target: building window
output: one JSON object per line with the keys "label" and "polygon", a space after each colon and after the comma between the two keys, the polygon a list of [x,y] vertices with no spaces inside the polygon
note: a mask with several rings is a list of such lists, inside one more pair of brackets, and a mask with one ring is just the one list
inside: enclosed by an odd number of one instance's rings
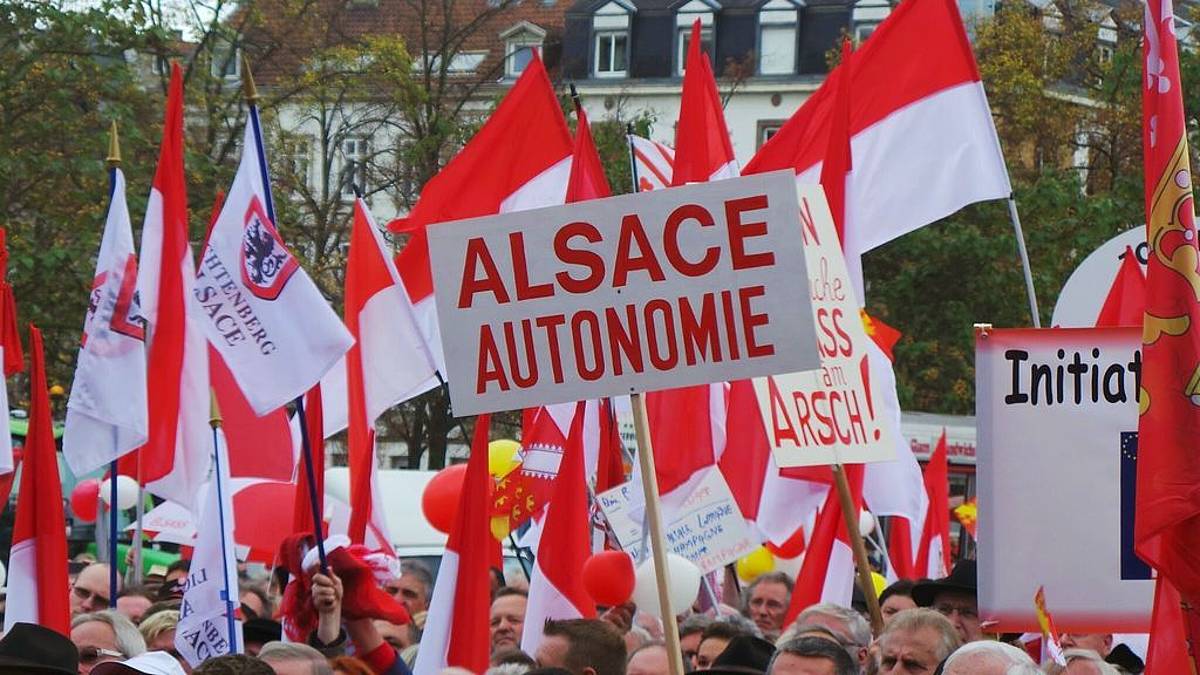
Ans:
{"label": "building window", "polygon": [[344,198],[355,198],[354,188],[357,187],[365,193],[368,189],[367,176],[368,178],[367,165],[369,158],[370,140],[365,138],[348,138],[343,140],[341,144],[343,167],[341,193]]}
{"label": "building window", "polygon": [[154,75],[168,75],[170,72],[170,63],[167,57],[160,55],[152,55],[151,69]]}
{"label": "building window", "polygon": [[235,80],[240,78],[240,70],[241,52],[239,48],[227,44],[222,47],[217,45],[212,52],[212,60],[210,66],[210,72],[213,77],[228,80]]}
{"label": "building window", "polygon": [[874,23],[869,23],[865,24],[860,24],[855,26],[855,32],[854,37],[856,46],[861,44],[871,36],[878,25]]}
{"label": "building window", "polygon": [[[690,47],[691,33],[691,26],[690,24],[685,28],[681,26],[678,30],[677,74],[682,76],[686,69],[686,65],[687,55]],[[708,57],[711,61],[714,52],[713,35],[712,26],[702,26],[701,31],[701,46],[702,50]]]}
{"label": "building window", "polygon": [[769,75],[794,74],[796,70],[797,27],[795,23],[787,24],[768,24],[764,22],[760,31],[760,47],[759,70],[760,74]]}
{"label": "building window", "polygon": [[760,120],[757,124],[756,149],[759,149],[769,141],[780,129],[785,121],[781,120]]}
{"label": "building window", "polygon": [[1113,61],[1114,55],[1114,48],[1112,45],[1104,44],[1100,44],[1097,48],[1097,58],[1100,65],[1108,65]]}
{"label": "building window", "polygon": [[542,51],[542,44],[540,39],[526,37],[510,40],[506,43],[506,74],[511,77],[520,76],[531,61],[535,50],[540,57]]}
{"label": "building window", "polygon": [[623,77],[627,75],[628,51],[628,31],[606,31],[596,33],[595,44],[595,76],[600,77]]}
{"label": "building window", "polygon": [[307,187],[309,183],[309,175],[311,156],[309,141],[304,138],[290,137],[284,139],[282,143],[283,152],[284,170],[297,187]]}

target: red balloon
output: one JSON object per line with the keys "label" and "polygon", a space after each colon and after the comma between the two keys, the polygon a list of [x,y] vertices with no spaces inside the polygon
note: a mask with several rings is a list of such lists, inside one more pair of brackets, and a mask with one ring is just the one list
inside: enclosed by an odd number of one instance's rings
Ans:
{"label": "red balloon", "polygon": [[86,479],[78,483],[72,491],[69,498],[71,509],[77,519],[83,522],[93,522],[97,519],[100,484],[98,479]]}
{"label": "red balloon", "polygon": [[467,464],[459,464],[446,467],[437,473],[426,486],[422,496],[422,511],[427,521],[436,529],[445,534],[449,534],[454,524],[464,483]]}
{"label": "red balloon", "polygon": [[635,585],[635,572],[631,556],[623,551],[603,551],[593,555],[586,560],[582,568],[582,579],[585,589],[596,604],[610,607],[624,604],[632,597]]}

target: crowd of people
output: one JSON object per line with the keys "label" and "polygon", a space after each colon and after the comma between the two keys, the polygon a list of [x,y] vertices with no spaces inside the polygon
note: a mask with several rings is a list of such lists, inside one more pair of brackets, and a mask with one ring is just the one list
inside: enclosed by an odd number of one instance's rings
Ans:
{"label": "crowd of people", "polygon": [[[865,602],[858,595],[851,608],[825,602],[807,607],[787,622],[794,581],[782,572],[764,573],[740,591],[740,607],[725,604],[693,609],[678,618],[678,641],[685,670],[738,675],[1017,675],[1030,674],[1109,675],[1142,673],[1143,663],[1126,645],[1115,644],[1112,634],[1062,634],[1065,665],[1050,659],[1041,667],[1030,655],[1026,636],[989,634],[978,613],[975,562],[965,559],[945,579],[895,582],[878,594],[884,628],[873,636]],[[372,618],[350,619],[342,615],[344,586],[336,574],[313,571],[305,588],[318,620],[307,641],[288,641],[280,623],[280,584],[242,574],[239,595],[243,634],[240,654],[213,657],[193,669],[174,647],[189,563],[184,559],[139,585],[123,585],[111,603],[109,565],[90,563],[71,577],[71,629],[70,638],[33,624],[18,624],[0,640],[0,673],[48,673],[90,675],[409,675],[418,653],[434,581],[432,573],[416,561],[404,561],[399,575],[379,585],[405,609],[412,620],[403,626]],[[598,618],[552,620],[539,627],[525,626],[527,587],[522,578],[510,579],[508,586],[497,572],[490,609],[490,667],[484,675],[667,675],[671,658],[660,619],[630,604],[601,608]],[[522,633],[535,628],[543,632],[534,654],[521,651]],[[462,668],[447,668],[444,675],[468,675]]]}

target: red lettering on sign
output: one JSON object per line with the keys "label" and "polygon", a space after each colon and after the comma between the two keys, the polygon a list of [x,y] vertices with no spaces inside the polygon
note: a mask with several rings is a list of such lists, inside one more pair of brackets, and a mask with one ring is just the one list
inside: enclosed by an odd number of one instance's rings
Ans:
{"label": "red lettering on sign", "polygon": [[709,247],[702,258],[694,263],[684,258],[679,245],[679,230],[682,223],[688,220],[694,220],[702,227],[710,227],[714,225],[713,217],[704,207],[694,204],[686,204],[677,208],[668,216],[664,228],[664,248],[667,259],[674,268],[686,276],[699,277],[712,271],[716,266],[720,257],[720,248],[716,246]]}
{"label": "red lettering on sign", "polygon": [[716,316],[715,299],[713,293],[705,293],[701,301],[700,317],[697,317],[687,297],[680,297],[678,301],[680,308],[680,322],[686,362],[689,366],[697,364],[697,351],[704,361],[721,361],[720,341]]}
{"label": "red lettering on sign", "polygon": [[[644,321],[650,360],[653,366],[662,371],[669,370],[675,367],[678,361],[678,351],[673,314],[669,303],[661,299],[655,299],[646,303],[644,310]],[[654,314],[657,310],[662,316],[663,329],[660,333],[654,319]],[[662,354],[660,350],[660,343],[666,347],[666,355]]]}
{"label": "red lettering on sign", "polygon": [[[595,313],[589,310],[581,310],[574,315],[571,320],[571,328],[577,371],[582,379],[586,381],[595,381],[604,375],[604,363],[599,322]],[[583,326],[587,322],[592,356],[593,367],[589,367],[586,362],[586,351],[583,342]]]}
{"label": "red lettering on sign", "polygon": [[792,421],[788,414],[786,404],[773,377],[767,377],[772,424],[773,445],[778,446],[785,440],[789,440],[796,445],[800,445],[800,440]]}
{"label": "red lettering on sign", "polygon": [[505,375],[496,343],[490,327],[485,324],[480,327],[480,336],[478,354],[477,381],[477,394],[481,395],[486,393],[489,382],[495,381],[499,387],[501,391],[506,391],[510,388]]}
{"label": "red lettering on sign", "polygon": [[[466,248],[466,258],[464,266],[458,306],[460,309],[471,308],[475,294],[483,292],[491,292],[500,304],[509,303],[510,299],[497,267],[483,238],[476,237],[468,240]],[[483,268],[484,278],[479,278],[479,266]]]}
{"label": "red lettering on sign", "polygon": [[[666,278],[660,264],[655,256],[640,219],[634,214],[628,214],[622,218],[621,226],[616,255],[612,285],[616,288],[627,286],[628,275],[631,271],[642,270],[647,272],[651,280],[662,281]],[[633,256],[631,249],[635,241],[640,255]]]}
{"label": "red lettering on sign", "polygon": [[763,296],[766,292],[762,285],[740,288],[738,292],[742,317],[743,329],[748,357],[754,358],[773,355],[775,351],[773,344],[759,344],[755,336],[755,329],[769,323],[769,316],[763,313],[755,314],[751,307],[751,302],[754,298]]}
{"label": "red lettering on sign", "polygon": [[644,362],[641,346],[641,335],[638,328],[636,305],[630,304],[626,306],[626,324],[622,325],[621,319],[615,308],[606,308],[606,329],[608,334],[612,359],[614,375],[621,375],[625,372],[621,355],[629,364],[633,373],[641,373],[644,369]]}
{"label": "red lettering on sign", "polygon": [[526,319],[521,321],[521,326],[527,371],[525,375],[521,374],[520,364],[513,323],[509,322],[505,323],[504,328],[505,344],[508,354],[509,370],[513,384],[519,388],[528,388],[538,383],[538,365],[533,340],[533,326],[530,320]]}
{"label": "red lettering on sign", "polygon": [[587,222],[571,222],[559,229],[554,238],[554,249],[559,260],[569,265],[574,265],[586,268],[589,272],[584,278],[576,279],[564,270],[554,275],[560,287],[567,292],[579,294],[593,291],[602,283],[605,271],[605,260],[598,254],[589,250],[572,248],[568,245],[571,239],[580,237],[592,244],[602,241],[602,236],[596,227]]}
{"label": "red lettering on sign", "polygon": [[748,222],[743,223],[742,218],[744,213],[768,208],[768,200],[765,194],[725,201],[725,209],[732,266],[736,270],[774,265],[774,256],[772,252],[747,253],[745,249],[746,239],[767,235],[767,225],[765,221]]}
{"label": "red lettering on sign", "polygon": [[528,267],[523,236],[522,232],[511,232],[509,236],[510,248],[512,260],[517,300],[528,300],[554,296],[554,286],[550,283],[530,284]]}
{"label": "red lettering on sign", "polygon": [[739,343],[737,338],[732,295],[727,289],[720,292],[724,317],[724,325],[730,358],[735,361],[740,358],[740,350]]}

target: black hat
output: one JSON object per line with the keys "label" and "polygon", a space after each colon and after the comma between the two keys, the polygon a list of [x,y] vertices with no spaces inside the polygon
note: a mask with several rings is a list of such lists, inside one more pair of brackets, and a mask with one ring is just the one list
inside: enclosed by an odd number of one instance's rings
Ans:
{"label": "black hat", "polygon": [[706,675],[734,674],[741,675],[760,675],[766,672],[775,651],[774,644],[762,638],[749,635],[741,635],[733,638],[726,647],[713,661],[711,669],[706,671]]}
{"label": "black hat", "polygon": [[1128,646],[1122,643],[1113,648],[1105,659],[1107,663],[1120,667],[1126,672],[1137,675],[1145,671],[1145,665],[1141,658],[1136,655]]}
{"label": "black hat", "polygon": [[919,582],[913,587],[911,597],[916,604],[921,607],[931,607],[938,592],[949,591],[965,593],[973,596],[977,594],[977,566],[975,560],[961,560],[954,567],[948,577],[936,580]]}
{"label": "black hat", "polygon": [[271,619],[259,618],[253,618],[243,623],[243,642],[250,644],[264,644],[268,642],[281,640],[282,628],[280,623]]}
{"label": "black hat", "polygon": [[55,674],[78,675],[78,650],[69,638],[51,629],[30,623],[16,623],[12,628],[0,641],[0,673],[9,672],[18,672],[36,674]]}

